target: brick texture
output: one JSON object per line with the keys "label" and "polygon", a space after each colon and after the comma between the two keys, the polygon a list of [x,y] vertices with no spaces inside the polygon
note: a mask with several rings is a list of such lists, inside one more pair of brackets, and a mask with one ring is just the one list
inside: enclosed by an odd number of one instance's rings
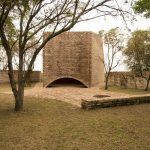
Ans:
{"label": "brick texture", "polygon": [[[32,71],[30,78],[31,82],[39,82],[41,79],[41,72],[39,71]],[[5,71],[1,70],[0,73],[0,83],[9,83],[8,71],[7,70]],[[16,70],[15,69],[14,74],[16,82],[18,81],[18,71]]]}
{"label": "brick texture", "polygon": [[91,109],[102,108],[113,107],[120,106],[135,105],[147,103],[150,103],[150,96],[136,96],[136,97],[120,98],[113,98],[105,99],[88,101],[84,100],[81,103],[81,108],[84,109]]}
{"label": "brick texture", "polygon": [[[141,77],[139,77],[135,75],[131,72],[111,72],[109,78],[108,84],[111,86],[119,86],[125,88],[130,88],[143,89],[145,88],[147,83],[145,79]],[[147,76],[147,78],[150,74],[150,72],[145,72],[145,76]],[[150,85],[149,83],[149,87],[150,89]]]}
{"label": "brick texture", "polygon": [[[43,83],[44,87],[45,87],[49,86],[52,82],[62,78],[71,78],[75,79],[79,81],[87,87],[96,86],[100,86],[101,88],[104,84],[104,67],[99,58],[100,56],[103,57],[102,41],[98,36],[97,34],[90,32],[66,32],[54,38],[50,41],[48,42],[44,48],[43,57]],[[44,36],[45,37],[51,33],[45,33]]]}

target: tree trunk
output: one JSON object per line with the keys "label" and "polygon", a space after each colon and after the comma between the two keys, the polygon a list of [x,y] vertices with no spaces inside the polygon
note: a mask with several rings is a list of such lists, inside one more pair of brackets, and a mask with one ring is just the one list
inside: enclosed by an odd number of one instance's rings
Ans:
{"label": "tree trunk", "polygon": [[18,94],[17,98],[15,98],[15,111],[21,111],[23,108],[23,95]]}
{"label": "tree trunk", "polygon": [[145,91],[148,91],[150,79],[150,75],[148,79],[147,78],[147,82],[146,86]]}
{"label": "tree trunk", "polygon": [[108,81],[109,75],[106,75],[105,82],[105,90],[109,89],[108,88]]}
{"label": "tree trunk", "polygon": [[22,84],[20,85],[18,85],[18,89],[17,96],[15,98],[15,111],[19,111],[23,110],[23,106],[24,94],[24,85]]}
{"label": "tree trunk", "polygon": [[27,78],[26,79],[25,86],[31,87],[31,77],[32,69],[28,74]]}

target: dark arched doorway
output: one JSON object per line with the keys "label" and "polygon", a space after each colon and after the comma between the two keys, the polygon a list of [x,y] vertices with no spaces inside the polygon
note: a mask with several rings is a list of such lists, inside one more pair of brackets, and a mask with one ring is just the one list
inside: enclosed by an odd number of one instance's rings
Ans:
{"label": "dark arched doorway", "polygon": [[67,87],[65,86],[69,87],[67,86],[72,87],[79,87],[84,88],[88,87],[81,82],[81,81],[71,78],[60,78],[58,79],[57,79],[50,83],[47,87]]}

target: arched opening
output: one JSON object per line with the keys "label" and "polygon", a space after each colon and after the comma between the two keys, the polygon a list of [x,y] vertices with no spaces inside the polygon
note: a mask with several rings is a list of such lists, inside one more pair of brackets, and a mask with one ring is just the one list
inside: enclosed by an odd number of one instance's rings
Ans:
{"label": "arched opening", "polygon": [[48,85],[47,87],[69,87],[67,86],[72,87],[77,87],[86,88],[87,86],[83,84],[83,83],[78,80],[71,78],[62,78],[55,80]]}

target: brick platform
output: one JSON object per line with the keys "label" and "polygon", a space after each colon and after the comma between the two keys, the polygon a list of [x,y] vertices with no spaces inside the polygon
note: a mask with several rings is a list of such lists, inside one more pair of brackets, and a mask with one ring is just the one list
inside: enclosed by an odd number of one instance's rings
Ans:
{"label": "brick platform", "polygon": [[146,103],[150,103],[150,96],[134,96],[136,97],[120,98],[112,98],[97,100],[93,101],[95,100],[89,101],[83,100],[81,103],[81,107],[84,109],[90,109],[103,108],[112,107],[121,106],[134,105]]}

